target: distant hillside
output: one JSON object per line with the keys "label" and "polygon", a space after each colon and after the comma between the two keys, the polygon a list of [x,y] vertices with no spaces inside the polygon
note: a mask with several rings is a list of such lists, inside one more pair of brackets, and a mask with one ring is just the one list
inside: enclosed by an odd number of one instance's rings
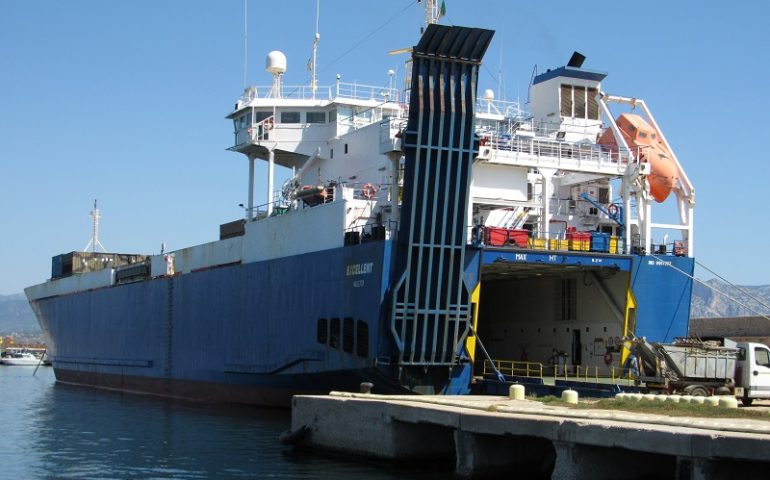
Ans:
{"label": "distant hillside", "polygon": [[0,335],[5,335],[24,332],[32,333],[41,331],[32,310],[24,294],[15,294],[13,295],[0,295]]}
{"label": "distant hillside", "polygon": [[[770,285],[756,286],[740,286],[736,288],[716,279],[705,282],[710,288],[696,282],[693,287],[693,293],[691,305],[691,317],[725,317],[752,316],[760,314],[770,315],[770,309],[758,303],[740,290],[744,290],[765,305],[770,305]],[[753,310],[748,310],[732,299],[736,299]],[[726,293],[730,298],[718,292]]]}

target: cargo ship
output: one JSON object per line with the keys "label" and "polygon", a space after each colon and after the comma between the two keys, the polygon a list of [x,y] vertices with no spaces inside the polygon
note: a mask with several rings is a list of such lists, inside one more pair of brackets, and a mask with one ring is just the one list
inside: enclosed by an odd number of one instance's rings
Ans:
{"label": "cargo ship", "polygon": [[[53,257],[51,279],[24,290],[48,341],[48,354],[59,382],[193,399],[267,405],[288,405],[293,394],[358,389],[362,382],[371,382],[378,393],[466,394],[484,377],[485,367],[515,361],[532,368],[557,363],[566,371],[602,372],[619,370],[628,352],[622,339],[634,335],[664,342],[687,333],[692,285],[694,189],[643,99],[606,94],[604,72],[583,68],[585,57],[575,52],[568,64],[533,76],[528,109],[479,88],[479,66],[494,32],[482,29],[438,25],[436,1],[426,1],[428,25],[406,61],[404,88],[343,83],[318,86],[314,71],[309,86],[284,86],[285,55],[275,50],[267,55],[268,87],[247,87],[227,116],[235,128],[230,150],[245,157],[248,169],[246,217],[220,225],[220,239],[175,251],[135,254],[77,251]],[[255,201],[255,161],[267,162],[266,201]],[[655,222],[659,204],[677,204],[678,222]],[[274,181],[277,168],[292,174],[278,189]]]}

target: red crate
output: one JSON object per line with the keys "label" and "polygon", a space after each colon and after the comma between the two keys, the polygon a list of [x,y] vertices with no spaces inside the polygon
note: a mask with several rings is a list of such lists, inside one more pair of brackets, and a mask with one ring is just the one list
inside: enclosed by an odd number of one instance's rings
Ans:
{"label": "red crate", "polygon": [[507,243],[508,239],[508,229],[500,227],[485,227],[485,243],[490,246],[503,246]]}
{"label": "red crate", "polygon": [[510,229],[502,227],[485,227],[485,243],[489,246],[515,246],[526,249],[529,236],[529,231],[524,229]]}
{"label": "red crate", "polygon": [[529,236],[529,231],[524,229],[508,229],[508,237],[509,243],[515,243],[517,247],[523,248],[527,248]]}

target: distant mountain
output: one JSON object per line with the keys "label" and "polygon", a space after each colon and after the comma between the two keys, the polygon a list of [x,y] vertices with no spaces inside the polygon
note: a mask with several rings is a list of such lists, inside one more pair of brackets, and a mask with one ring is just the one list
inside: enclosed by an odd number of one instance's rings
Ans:
{"label": "distant mountain", "polygon": [[0,295],[0,335],[6,335],[14,333],[31,333],[40,332],[40,328],[25,295],[20,293],[11,295]]}
{"label": "distant mountain", "polygon": [[[693,288],[693,294],[691,304],[691,317],[719,317],[752,316],[760,314],[770,315],[770,285],[756,286],[742,286],[734,287],[717,279],[713,279],[705,282],[708,286],[695,282]],[[741,305],[742,304],[752,309],[750,310]],[[758,298],[758,302],[751,297]]]}

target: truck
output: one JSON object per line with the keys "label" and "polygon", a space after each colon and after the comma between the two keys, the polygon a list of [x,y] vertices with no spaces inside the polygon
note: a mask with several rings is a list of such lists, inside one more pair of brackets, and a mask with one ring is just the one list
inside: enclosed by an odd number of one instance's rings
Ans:
{"label": "truck", "polygon": [[629,338],[630,350],[626,365],[632,369],[638,383],[651,392],[697,396],[724,395],[734,395],[746,406],[750,406],[754,399],[766,398],[770,399],[770,348],[764,344],[747,342],[739,342],[728,339],[706,340],[690,337],[680,337],[675,339],[673,343],[649,343],[644,337]]}

